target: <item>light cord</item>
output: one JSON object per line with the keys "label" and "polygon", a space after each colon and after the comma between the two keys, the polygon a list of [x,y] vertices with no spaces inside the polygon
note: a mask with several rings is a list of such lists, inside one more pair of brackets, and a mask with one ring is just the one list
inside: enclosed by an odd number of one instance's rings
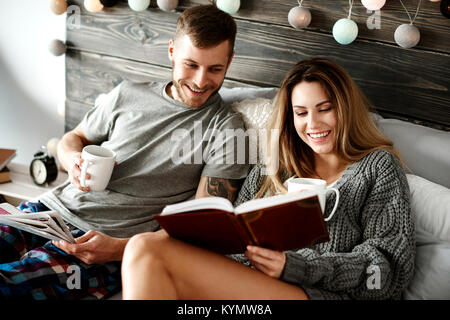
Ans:
{"label": "light cord", "polygon": [[303,0],[297,0],[298,3],[301,8],[303,1]]}
{"label": "light cord", "polygon": [[409,13],[409,12],[406,7],[403,3],[402,0],[399,0],[401,4],[405,10],[409,18],[411,26],[413,24],[417,17],[421,3],[421,0],[419,0],[419,1],[416,11],[414,18],[415,19],[411,19],[411,17]]}
{"label": "light cord", "polygon": [[349,10],[348,19],[351,19],[351,15],[353,4],[353,0],[349,0]]}

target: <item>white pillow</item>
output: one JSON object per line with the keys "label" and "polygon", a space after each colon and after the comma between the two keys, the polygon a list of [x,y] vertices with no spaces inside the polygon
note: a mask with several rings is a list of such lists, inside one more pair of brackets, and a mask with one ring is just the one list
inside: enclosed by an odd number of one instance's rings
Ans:
{"label": "white pillow", "polygon": [[255,99],[247,99],[231,104],[232,109],[241,114],[246,128],[249,135],[249,160],[251,164],[262,163],[264,153],[264,149],[260,143],[264,142],[265,135],[261,134],[261,130],[265,130],[267,126],[270,116],[273,110],[273,103],[272,99],[262,98]]}
{"label": "white pillow", "polygon": [[[437,239],[450,242],[450,189],[435,183],[429,181],[421,177],[407,173],[407,177],[410,188],[411,198],[411,205],[412,211],[415,217],[416,230],[421,229],[435,236]],[[427,239],[416,239],[420,242]]]}
{"label": "white pillow", "polygon": [[431,182],[421,177],[410,174],[407,175],[411,196],[411,210],[415,218],[416,240],[416,250],[414,276],[408,287],[404,292],[404,299],[450,299],[450,189]]}
{"label": "white pillow", "polygon": [[423,299],[428,300],[433,299],[446,300],[450,300],[450,242],[437,242],[435,243],[417,246],[414,272],[414,276],[411,282],[403,294],[404,299],[411,300]]}
{"label": "white pillow", "polygon": [[380,119],[377,124],[382,133],[389,139],[394,142],[394,147],[397,149],[405,163],[412,172],[411,173],[446,187],[450,189],[450,132],[442,131],[403,121],[394,119]]}

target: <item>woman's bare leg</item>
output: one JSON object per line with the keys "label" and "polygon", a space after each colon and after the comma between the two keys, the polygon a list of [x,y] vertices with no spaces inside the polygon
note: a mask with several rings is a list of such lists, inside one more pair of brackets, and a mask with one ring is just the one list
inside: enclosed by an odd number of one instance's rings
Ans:
{"label": "woman's bare leg", "polygon": [[165,231],[142,234],[131,239],[125,250],[122,266],[123,299],[279,299],[307,299],[307,296],[301,288],[272,278],[259,271],[252,269],[224,256],[185,243],[169,237]]}

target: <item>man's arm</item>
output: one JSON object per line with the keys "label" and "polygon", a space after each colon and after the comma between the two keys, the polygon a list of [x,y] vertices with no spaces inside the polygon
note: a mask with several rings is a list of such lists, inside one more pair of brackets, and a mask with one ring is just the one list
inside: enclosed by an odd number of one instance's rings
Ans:
{"label": "man's arm", "polygon": [[242,184],[245,179],[229,179],[210,177],[201,177],[195,197],[196,198],[209,197],[214,196],[227,198],[232,202],[236,199],[237,195]]}
{"label": "man's arm", "polygon": [[[81,155],[82,150],[85,145],[93,144],[95,143],[87,139],[79,124],[75,129],[66,133],[58,144],[57,151],[57,156],[60,164],[69,174],[70,182],[83,191],[89,191],[89,188],[85,188],[80,185],[79,178],[81,171],[80,167],[82,162]],[[89,175],[87,175],[86,179],[89,179]]]}
{"label": "man's arm", "polygon": [[57,154],[59,162],[66,171],[69,171],[73,163],[73,159],[76,154],[81,152],[84,146],[95,143],[87,139],[80,125],[79,125],[74,129],[66,133],[62,138],[58,145],[57,150]]}

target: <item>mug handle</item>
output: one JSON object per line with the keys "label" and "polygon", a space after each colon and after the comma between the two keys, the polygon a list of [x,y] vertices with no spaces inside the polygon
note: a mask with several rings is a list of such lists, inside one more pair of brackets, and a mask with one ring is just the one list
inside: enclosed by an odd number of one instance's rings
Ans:
{"label": "mug handle", "polygon": [[80,185],[83,187],[87,187],[86,184],[86,176],[87,170],[90,164],[91,166],[92,164],[92,162],[90,161],[84,160],[82,165],[80,179]]}
{"label": "mug handle", "polygon": [[330,215],[326,218],[325,219],[326,222],[330,220],[334,214],[337,208],[339,201],[339,193],[338,189],[331,187],[333,188],[327,188],[327,191],[330,190],[335,192],[336,194],[335,204],[332,211]]}

